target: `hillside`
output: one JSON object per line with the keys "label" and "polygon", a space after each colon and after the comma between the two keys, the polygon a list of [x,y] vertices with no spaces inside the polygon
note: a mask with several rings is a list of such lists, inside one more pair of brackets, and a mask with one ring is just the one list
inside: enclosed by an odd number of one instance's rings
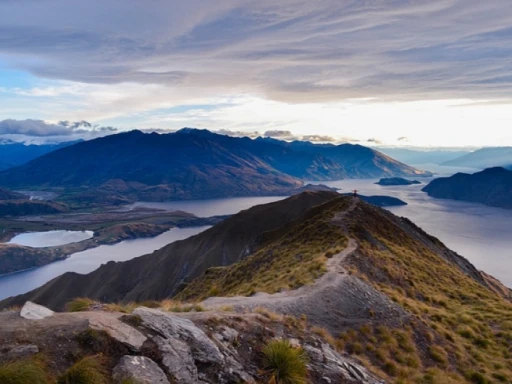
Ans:
{"label": "hillside", "polygon": [[16,200],[25,199],[28,197],[24,195],[23,194],[8,190],[4,189],[0,189],[0,201],[5,200]]}
{"label": "hillside", "polygon": [[512,172],[500,167],[494,167],[474,174],[458,173],[450,177],[436,179],[423,188],[423,191],[428,193],[429,196],[446,199],[450,199],[480,203],[491,206],[512,209]]}
{"label": "hillside", "polygon": [[443,163],[442,165],[464,167],[482,169],[493,167],[507,167],[512,165],[512,147],[492,147],[488,148],[483,148]]}
{"label": "hillside", "polygon": [[78,296],[85,296],[105,301],[161,299],[174,295],[181,289],[184,281],[199,276],[209,267],[233,264],[251,252],[258,242],[258,237],[264,233],[297,219],[313,206],[329,201],[340,195],[333,192],[306,192],[278,202],[253,207],[229,218],[210,229],[186,240],[173,243],[153,253],[122,263],[109,262],[87,276],[74,273],[67,273],[53,280],[36,290],[9,300],[8,302],[20,304],[29,299],[56,309],[62,309],[67,301]]}
{"label": "hillside", "polygon": [[55,144],[42,144],[38,145],[34,144],[29,144],[29,145],[22,143],[10,141],[6,141],[0,142],[0,170],[6,169],[24,164],[36,158],[44,155],[60,148],[63,148],[78,142],[79,141],[66,142]]}
{"label": "hillside", "polygon": [[163,134],[145,134],[139,131],[126,132],[76,144],[56,151],[16,168],[0,172],[0,185],[13,188],[32,189],[48,188],[58,190],[64,188],[82,201],[82,194],[94,192],[106,199],[112,194],[117,201],[122,197],[146,200],[195,199],[235,196],[291,194],[303,184],[299,179],[320,180],[361,177],[365,178],[391,176],[419,176],[428,174],[398,162],[374,150],[356,145],[315,145],[305,142],[286,143],[279,140],[238,138],[215,134],[206,130],[183,129],[175,133]]}
{"label": "hillside", "polygon": [[51,201],[31,200],[27,199],[15,200],[9,199],[11,200],[0,200],[0,217],[5,216],[23,216],[27,215],[50,214],[62,213],[66,212],[70,209],[64,204]]}
{"label": "hillside", "polygon": [[[479,272],[473,265],[406,219],[352,197],[344,196],[337,197],[324,192],[302,194],[282,201],[249,209],[192,238],[172,244],[153,254],[123,263],[109,263],[90,275],[67,274],[28,294],[2,301],[3,307],[24,303],[28,298],[60,310],[73,295],[89,296],[99,301],[112,302],[123,300],[126,305],[105,305],[91,301],[76,301],[81,309],[101,308],[131,312],[138,304],[127,304],[131,301],[160,300],[173,296],[180,301],[146,302],[150,306],[178,312],[201,311],[190,318],[208,320],[215,329],[234,313],[240,325],[256,312],[274,322],[270,328],[279,333],[284,329],[292,330],[296,327],[320,336],[337,352],[356,359],[375,375],[389,382],[424,383],[474,383],[509,382],[512,378],[512,324],[512,293],[493,278]],[[162,316],[158,310],[134,309],[134,313],[142,327],[157,330],[151,324]],[[250,337],[248,328],[239,334],[245,339]],[[298,342],[308,344],[309,336],[303,335]],[[310,356],[326,356],[309,350]],[[176,320],[166,320],[167,326]],[[322,383],[317,377],[312,383]],[[175,288],[184,280],[188,283]]]}

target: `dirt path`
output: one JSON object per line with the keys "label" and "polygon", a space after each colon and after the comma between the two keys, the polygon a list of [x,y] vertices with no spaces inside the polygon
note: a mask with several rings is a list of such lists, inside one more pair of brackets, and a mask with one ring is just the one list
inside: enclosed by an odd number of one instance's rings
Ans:
{"label": "dirt path", "polygon": [[[345,249],[327,261],[327,272],[312,284],[301,287],[295,290],[279,292],[274,294],[258,293],[250,297],[239,296],[229,297],[210,297],[200,304],[209,309],[217,309],[223,307],[233,307],[236,311],[253,310],[258,307],[264,307],[274,312],[296,316],[306,315],[310,323],[323,327],[334,333],[340,332],[346,328],[371,321],[401,321],[406,315],[402,308],[395,304],[388,298],[360,279],[347,273],[343,265],[346,258],[357,251],[357,242],[350,237]],[[340,226],[348,235],[348,229],[344,218],[352,212],[357,206],[359,199],[355,197],[347,209],[336,214],[333,219],[333,223]]]}

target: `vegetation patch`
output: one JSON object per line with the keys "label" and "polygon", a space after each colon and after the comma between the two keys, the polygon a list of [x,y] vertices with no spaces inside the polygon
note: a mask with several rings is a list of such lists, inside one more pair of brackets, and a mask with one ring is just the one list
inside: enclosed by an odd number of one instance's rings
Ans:
{"label": "vegetation patch", "polygon": [[44,365],[35,359],[26,359],[23,360],[5,363],[0,365],[0,383],[5,384],[48,384],[50,381]]}
{"label": "vegetation patch", "polygon": [[308,375],[307,366],[307,357],[305,351],[300,347],[294,347],[288,340],[276,339],[267,343],[262,349],[263,357],[263,369],[270,383],[277,384],[306,384]]}
{"label": "vegetation patch", "polygon": [[88,311],[93,305],[97,304],[96,302],[88,298],[76,298],[67,303],[65,307],[67,312],[75,312]]}
{"label": "vegetation patch", "polygon": [[104,358],[100,355],[86,357],[76,363],[72,366],[62,375],[57,379],[57,384],[109,384],[108,373],[104,365]]}

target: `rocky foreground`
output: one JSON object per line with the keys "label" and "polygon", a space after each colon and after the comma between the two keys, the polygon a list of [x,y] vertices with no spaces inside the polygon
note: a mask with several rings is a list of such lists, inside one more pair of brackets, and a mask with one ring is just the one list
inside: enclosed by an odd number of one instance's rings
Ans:
{"label": "rocky foreground", "polygon": [[262,368],[262,347],[272,339],[287,339],[294,348],[302,348],[307,356],[308,383],[363,383],[374,384],[382,382],[353,359],[339,353],[321,336],[321,332],[308,326],[305,319],[299,320],[262,311],[258,313],[206,312],[171,313],[161,309],[138,307],[129,315],[118,312],[107,312],[100,306],[84,312],[64,313],[55,313],[47,308],[28,302],[19,310],[0,312],[0,379],[2,372],[2,365],[11,360],[44,361],[44,369],[48,376],[48,384],[55,377],[59,377],[77,363],[94,359],[100,360],[103,367],[104,382],[149,384],[154,383],[255,383],[265,381],[265,374]]}

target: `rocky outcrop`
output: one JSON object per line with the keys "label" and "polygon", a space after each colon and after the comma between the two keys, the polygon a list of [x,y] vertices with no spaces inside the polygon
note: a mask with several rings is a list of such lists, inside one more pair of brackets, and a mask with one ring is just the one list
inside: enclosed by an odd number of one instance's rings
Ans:
{"label": "rocky outcrop", "polygon": [[[254,313],[207,312],[173,313],[158,309],[139,307],[130,315],[114,312],[104,312],[101,306],[91,312],[57,313],[34,322],[20,317],[20,313],[12,311],[0,312],[0,364],[10,361],[29,358],[37,353],[43,354],[52,365],[55,375],[59,375],[84,356],[96,356],[100,352],[110,363],[105,372],[118,384],[131,380],[141,384],[158,384],[179,383],[194,384],[217,383],[222,384],[267,382],[268,378],[262,372],[261,350],[266,343],[276,338],[290,339],[294,348],[303,348],[308,356],[309,383],[349,383],[376,384],[381,382],[350,357],[340,354],[305,323],[284,325],[283,318],[270,318]],[[26,308],[32,313],[45,313],[45,308],[28,302]],[[19,345],[19,335],[23,335],[24,343]]]}
{"label": "rocky outcrop", "polygon": [[107,332],[112,338],[127,346],[131,350],[136,352],[140,350],[143,344],[148,338],[136,329],[124,323],[117,318],[110,316],[105,316],[105,314],[101,312],[93,313],[89,317],[89,326],[93,329]]}
{"label": "rocky outcrop", "polygon": [[46,307],[33,303],[34,302],[27,301],[21,310],[20,315],[22,317],[29,320],[40,320],[49,317],[53,316],[54,312]]}
{"label": "rocky outcrop", "polygon": [[170,384],[163,370],[151,359],[141,356],[134,356],[126,355],[128,356],[123,356],[113,371],[113,378],[115,383],[123,383],[123,381],[131,380],[141,384]]}

